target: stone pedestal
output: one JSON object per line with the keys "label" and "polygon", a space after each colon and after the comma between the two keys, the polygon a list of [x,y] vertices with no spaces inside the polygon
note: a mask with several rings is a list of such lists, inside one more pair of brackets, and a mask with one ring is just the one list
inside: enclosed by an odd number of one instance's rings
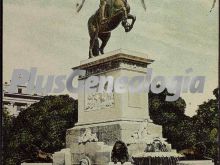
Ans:
{"label": "stone pedestal", "polygon": [[104,142],[89,142],[91,143],[82,144],[84,143],[78,144],[80,143],[73,143],[71,147],[72,157],[72,164],[74,165],[78,165],[81,161],[85,160],[85,162],[89,162],[86,164],[90,165],[94,164],[101,165],[106,165],[108,161],[109,162],[111,161],[110,158],[111,157],[110,155],[112,148],[112,146],[105,145]]}
{"label": "stone pedestal", "polygon": [[[105,93],[90,93],[83,88],[81,92],[79,92],[78,97],[79,107],[78,105],[79,117],[78,126],[83,125],[89,124],[106,123],[116,121],[141,121],[145,119],[149,119],[148,108],[148,99],[146,91],[141,94],[134,94],[127,92],[123,94],[119,94],[114,92],[109,94]],[[127,76],[125,77],[131,78],[135,76],[146,76],[146,68],[154,61],[149,59],[147,55],[141,55],[135,52],[130,52],[123,50],[119,50],[114,52],[83,61],[81,61],[81,65],[73,68],[73,69],[77,69],[86,70],[86,76],[81,76],[79,80],[81,84],[86,85],[85,82],[88,77],[95,76],[99,76],[99,81],[103,75],[105,77],[111,76],[113,77],[115,82],[118,77]],[[141,56],[145,56],[147,58],[142,58]],[[111,85],[109,83],[106,88]]]}
{"label": "stone pedestal", "polygon": [[188,160],[190,161],[180,161],[176,164],[179,165],[214,165],[214,162],[211,160],[196,160],[192,161]]}
{"label": "stone pedestal", "polygon": [[[109,165],[121,165],[123,164],[119,163],[115,164],[114,162],[110,162]],[[132,165],[132,163],[130,162],[125,162],[123,165]]]}
{"label": "stone pedestal", "polygon": [[61,151],[57,152],[56,151],[53,155],[53,165],[71,165],[71,153],[69,148],[65,148],[67,149],[62,149]]}
{"label": "stone pedestal", "polygon": [[[113,83],[117,82],[119,77],[128,77],[128,82],[125,84],[131,84],[133,78],[138,76],[144,78],[145,81],[147,68],[154,60],[149,59],[148,55],[130,51],[123,50],[119,50],[90,59],[81,62],[79,66],[72,68],[74,69],[85,70],[87,74],[79,76],[79,83],[82,88],[78,95],[78,122],[74,128],[67,130],[66,137],[66,147],[70,149],[72,160],[72,164],[78,164],[82,160],[89,164],[90,160],[92,164],[102,165],[107,164],[111,161],[111,153],[113,146],[117,140],[121,140],[129,146],[129,152],[135,155],[135,151],[143,153],[146,148],[146,144],[153,144],[158,145],[153,141],[158,142],[154,139],[159,137],[159,141],[167,147],[167,152],[172,152],[171,145],[166,142],[162,137],[162,127],[152,123],[149,116],[147,91],[143,91],[139,93],[131,93],[128,86],[126,93],[118,93],[114,91],[112,93],[105,92],[103,93],[89,92],[85,86],[90,81],[93,83],[92,90],[97,91],[100,87],[100,83],[96,83],[96,79],[90,77],[93,76],[98,76],[98,80],[106,78],[106,83],[102,84],[105,91],[110,90],[109,86]],[[138,85],[134,83],[134,86],[138,87]],[[109,80],[107,76],[111,76]]]}
{"label": "stone pedestal", "polygon": [[[72,143],[78,142],[78,138],[85,130],[85,128],[91,128],[93,133],[97,133],[98,140],[107,143],[105,144],[113,145],[116,140],[122,140],[126,142],[133,132],[139,128],[139,123],[145,120],[151,121],[148,113],[148,98],[146,92],[138,93],[134,93],[126,92],[122,94],[113,92],[114,93],[88,93],[84,87],[82,91],[78,93],[78,122],[75,127],[67,131],[67,147],[70,147]],[[130,51],[123,50],[119,50],[113,52],[80,62],[80,66],[72,68],[75,69],[86,70],[86,75],[79,78],[79,82],[84,85],[85,85],[87,78],[93,76],[104,76],[106,77],[111,76],[114,78],[114,82],[119,77],[125,76],[129,78],[129,80],[135,76],[139,76],[146,77],[146,68],[154,61],[150,59],[149,60],[148,55]],[[152,131],[155,130],[159,131],[158,134],[162,134],[162,130],[160,126],[155,126],[160,129],[152,128]]]}

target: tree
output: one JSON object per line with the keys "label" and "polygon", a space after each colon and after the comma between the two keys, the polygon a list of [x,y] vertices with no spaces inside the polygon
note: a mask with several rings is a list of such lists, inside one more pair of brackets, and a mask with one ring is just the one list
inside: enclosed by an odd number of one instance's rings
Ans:
{"label": "tree", "polygon": [[219,121],[218,114],[219,113],[218,108],[218,99],[219,95],[217,87],[213,92],[213,94],[216,98],[215,99],[211,99],[204,103],[200,105],[195,116],[193,116],[194,127],[196,134],[196,140],[198,143],[202,143],[206,146],[206,150],[204,154],[204,157],[209,157],[214,159],[217,160],[217,154],[218,147],[217,149],[218,143],[217,144],[218,132],[218,125]]}
{"label": "tree", "polygon": [[172,95],[168,93],[167,90],[164,90],[163,92],[159,94],[149,93],[149,106],[150,116],[155,123],[161,125],[169,124],[172,123],[176,123],[179,119],[183,119],[187,118],[185,114],[185,109],[186,105],[185,101],[181,98],[178,99],[178,100],[171,102],[165,101],[166,95]]}
{"label": "tree", "polygon": [[3,121],[2,122],[2,126],[3,142],[3,158],[4,158],[8,156],[8,152],[7,151],[9,150],[7,150],[9,142],[10,142],[10,131],[12,127],[12,125],[13,117],[9,115],[9,112],[8,112],[6,107],[3,107],[2,116]]}
{"label": "tree", "polygon": [[[185,110],[186,104],[184,100],[180,97],[177,101],[169,102],[165,101],[166,95],[172,95],[168,93],[166,89],[163,92],[159,94],[149,93],[149,106],[150,116],[154,123],[163,126],[163,136],[167,138],[168,142],[170,142],[173,146],[175,148],[179,150],[183,148],[187,147],[193,143],[194,139],[193,135],[195,135],[190,132],[191,122],[191,118],[185,115]],[[188,141],[185,140],[188,139]]]}
{"label": "tree", "polygon": [[165,97],[169,94],[166,90],[160,94],[156,94],[150,93],[149,96],[149,106],[150,114],[151,118],[155,123],[163,126],[163,136],[167,138],[168,142],[169,142],[178,150],[189,149],[198,155],[194,155],[194,158],[211,158],[217,161],[217,157],[218,153],[217,150],[218,124],[219,120],[218,119],[218,100],[219,96],[218,89],[213,90],[213,95],[217,98],[211,99],[204,103],[200,105],[197,111],[197,114],[191,118],[185,115],[185,109],[186,105],[184,100],[181,98],[174,102],[166,102]]}
{"label": "tree", "polygon": [[40,100],[40,102],[33,104],[28,108],[24,110],[19,114],[17,118],[13,119],[13,123],[11,128],[9,128],[10,136],[7,142],[7,146],[5,149],[4,165],[11,165],[19,163],[23,160],[28,160],[32,162],[39,162],[43,161],[37,157],[36,153],[40,152],[53,153],[65,147],[65,139],[66,129],[73,127],[77,120],[78,115],[77,108],[77,101],[67,95],[63,95],[59,96],[47,96]]}

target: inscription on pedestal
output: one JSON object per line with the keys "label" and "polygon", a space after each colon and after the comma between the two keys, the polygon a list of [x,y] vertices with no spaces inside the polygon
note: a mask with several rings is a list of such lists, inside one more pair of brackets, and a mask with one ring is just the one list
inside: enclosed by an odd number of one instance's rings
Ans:
{"label": "inscription on pedestal", "polygon": [[114,107],[114,94],[112,93],[91,93],[89,94],[85,94],[85,109],[86,111],[95,110],[99,110],[103,109],[110,108]]}

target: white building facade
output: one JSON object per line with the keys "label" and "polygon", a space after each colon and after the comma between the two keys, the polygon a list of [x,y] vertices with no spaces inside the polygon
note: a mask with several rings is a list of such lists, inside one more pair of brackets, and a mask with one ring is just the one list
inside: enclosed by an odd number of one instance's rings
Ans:
{"label": "white building facade", "polygon": [[35,94],[31,95],[26,93],[26,86],[17,86],[17,92],[13,93],[8,92],[7,88],[11,85],[7,83],[4,83],[3,88],[3,105],[8,111],[10,115],[17,116],[20,112],[28,107],[32,104],[40,101],[40,99],[44,96],[42,96]]}

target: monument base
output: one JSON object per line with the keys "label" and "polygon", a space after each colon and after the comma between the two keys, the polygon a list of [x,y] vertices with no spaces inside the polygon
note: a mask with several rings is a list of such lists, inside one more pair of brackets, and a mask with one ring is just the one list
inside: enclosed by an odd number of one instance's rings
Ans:
{"label": "monument base", "polygon": [[90,143],[82,144],[84,143],[78,144],[80,143],[73,143],[71,149],[72,161],[72,165],[77,165],[81,163],[82,162],[89,162],[86,164],[90,165],[95,164],[100,165],[104,165],[108,164],[108,162],[112,161],[110,160],[111,156],[110,155],[112,148],[112,146],[105,145],[103,142],[88,142]]}
{"label": "monument base", "polygon": [[[92,130],[90,131],[97,136],[98,140],[99,141],[103,142],[107,145],[109,145],[113,146],[117,140],[120,140],[128,144],[131,143],[132,134],[137,131],[140,127],[141,123],[143,123],[143,121],[113,121],[111,122],[93,124],[79,125],[78,125],[71,129],[67,130],[66,137],[66,146],[67,148],[71,148],[71,144],[80,142],[79,141],[79,139],[88,128]],[[151,136],[156,137],[162,138],[162,126],[157,125],[151,122],[148,122],[148,132],[151,132]]]}
{"label": "monument base", "polygon": [[[69,148],[72,156],[72,163],[77,164],[86,157],[93,164],[98,164],[103,165],[108,164],[111,160],[111,153],[114,145],[116,141],[120,140],[127,144],[129,155],[132,157],[140,153],[149,152],[156,152],[158,153],[163,151],[164,155],[169,154],[177,157],[181,155],[176,154],[176,150],[172,150],[171,145],[167,143],[165,139],[162,136],[162,126],[156,125],[150,121],[145,120],[141,122],[139,121],[115,121],[103,123],[89,124],[82,125],[78,125],[71,129],[67,130],[66,141],[66,147]],[[163,145],[165,146],[165,150],[162,149]]]}
{"label": "monument base", "polygon": [[190,161],[181,161],[177,162],[177,165],[214,165],[214,162],[211,160],[196,160],[192,161],[188,160]]}
{"label": "monument base", "polygon": [[[67,130],[66,135],[66,147],[70,149],[71,159],[71,164],[102,165],[108,165],[111,160],[111,155],[113,150],[118,152],[115,156],[121,156],[121,154],[129,154],[130,158],[136,156],[139,160],[139,154],[152,153],[149,155],[169,155],[169,157],[178,157],[180,156],[166,141],[162,136],[162,126],[156,125],[150,120],[148,106],[148,94],[144,91],[141,93],[134,93],[127,91],[123,93],[118,93],[114,90],[109,93],[88,92],[87,88],[85,88],[85,84],[91,83],[93,91],[97,91],[98,88],[111,89],[111,85],[120,80],[126,76],[130,83],[137,87],[136,80],[140,78],[144,80],[147,74],[146,68],[154,61],[150,59],[149,60],[148,55],[126,50],[120,50],[90,59],[81,62],[80,66],[75,67],[72,69],[83,70],[87,72],[83,75],[79,76],[79,83],[84,85],[78,95],[78,122],[74,128]],[[99,82],[95,84],[93,78],[98,80],[103,79],[103,84]]]}

